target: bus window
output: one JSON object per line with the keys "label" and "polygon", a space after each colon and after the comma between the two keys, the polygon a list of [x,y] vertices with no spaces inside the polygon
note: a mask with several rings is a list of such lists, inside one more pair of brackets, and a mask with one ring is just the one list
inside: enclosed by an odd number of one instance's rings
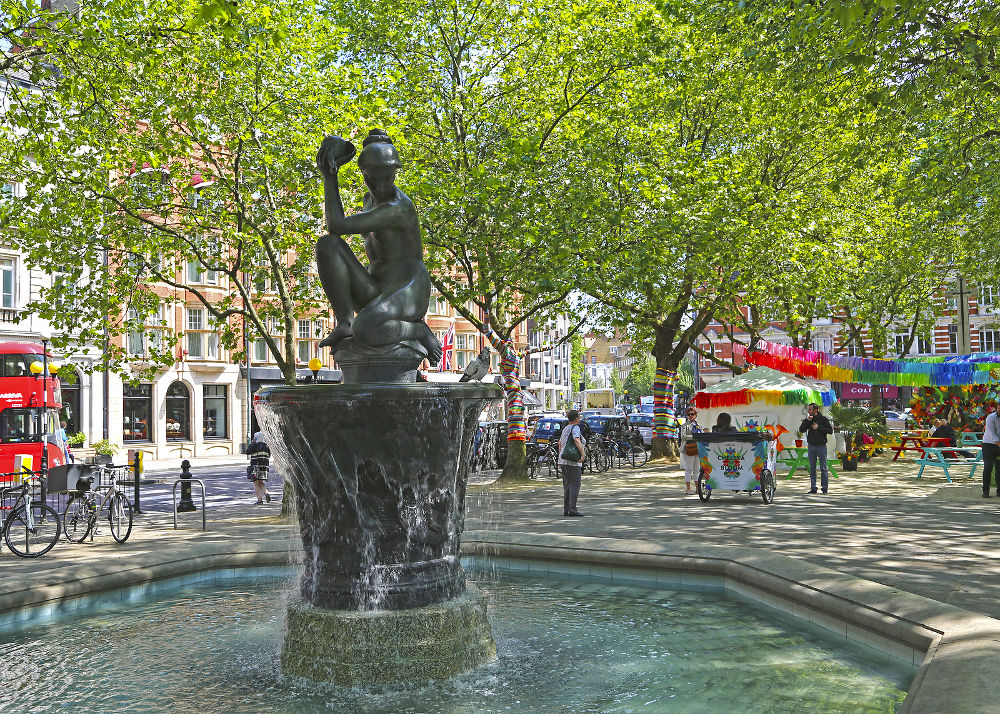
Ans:
{"label": "bus window", "polygon": [[18,443],[37,442],[41,440],[41,410],[36,408],[9,408],[0,413],[0,443]]}
{"label": "bus window", "polygon": [[30,372],[26,363],[22,355],[18,354],[3,355],[3,377],[22,377],[29,376]]}

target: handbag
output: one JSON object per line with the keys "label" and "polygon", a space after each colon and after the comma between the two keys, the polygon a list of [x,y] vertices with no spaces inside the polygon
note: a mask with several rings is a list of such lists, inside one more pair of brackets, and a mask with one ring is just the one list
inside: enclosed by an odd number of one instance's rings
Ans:
{"label": "handbag", "polygon": [[[566,461],[576,462],[580,462],[582,455],[572,435],[572,430],[568,436],[566,445],[561,453],[560,458]],[[572,426],[568,426],[565,428],[571,430]]]}
{"label": "handbag", "polygon": [[699,451],[697,443],[693,441],[689,441],[685,443],[684,449],[685,454],[691,456],[698,455]]}

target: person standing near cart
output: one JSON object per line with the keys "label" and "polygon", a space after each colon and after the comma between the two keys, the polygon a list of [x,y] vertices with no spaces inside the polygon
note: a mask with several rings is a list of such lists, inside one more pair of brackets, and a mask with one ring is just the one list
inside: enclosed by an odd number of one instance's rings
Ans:
{"label": "person standing near cart", "polygon": [[807,415],[800,425],[798,431],[806,434],[808,459],[810,474],[811,488],[808,494],[817,494],[816,470],[818,461],[821,474],[821,484],[822,493],[826,494],[828,489],[827,443],[828,437],[834,432],[830,421],[820,413],[818,405],[810,402],[807,406]]}
{"label": "person standing near cart", "polygon": [[692,483],[696,482],[700,466],[700,458],[697,444],[693,439],[693,435],[702,431],[697,421],[697,411],[695,407],[689,407],[686,414],[686,420],[682,428],[681,441],[682,441],[681,454],[687,496],[695,493]]}
{"label": "person standing near cart", "polygon": [[566,414],[569,423],[563,430],[560,436],[558,450],[559,456],[558,463],[562,476],[564,491],[564,516],[578,517],[585,515],[577,510],[577,500],[581,485],[582,477],[582,466],[586,455],[580,423],[580,413],[576,410],[569,410]]}

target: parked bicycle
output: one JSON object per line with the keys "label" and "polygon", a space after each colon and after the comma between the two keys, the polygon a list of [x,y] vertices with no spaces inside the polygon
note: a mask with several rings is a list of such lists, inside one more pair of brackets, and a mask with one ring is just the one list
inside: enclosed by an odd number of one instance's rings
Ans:
{"label": "parked bicycle", "polygon": [[43,502],[35,500],[36,485],[41,483],[37,475],[24,479],[21,484],[0,489],[0,498],[12,494],[17,494],[8,516],[3,522],[2,529],[3,537],[11,551],[16,555],[25,558],[39,557],[49,551],[57,543],[61,530],[59,517],[55,510]]}
{"label": "parked bicycle", "polygon": [[608,461],[613,466],[616,460],[619,467],[625,464],[635,467],[642,466],[648,461],[648,454],[643,446],[636,444],[633,436],[629,433],[615,438],[605,439],[604,443]]}
{"label": "parked bicycle", "polygon": [[95,475],[78,479],[76,493],[69,499],[63,514],[63,526],[67,540],[78,543],[84,541],[89,534],[91,538],[98,533],[98,520],[102,510],[107,510],[111,536],[119,543],[124,543],[130,535],[133,523],[133,508],[131,502],[117,484],[119,479],[119,471],[127,467],[97,466],[94,469],[100,485],[106,481],[109,485],[93,488]]}
{"label": "parked bicycle", "polygon": [[527,453],[529,478],[540,478],[544,473],[549,478],[559,478],[558,459],[558,439],[545,445],[529,444]]}
{"label": "parked bicycle", "polygon": [[610,461],[603,437],[596,435],[587,441],[584,468],[594,473],[602,473],[607,471],[610,467]]}

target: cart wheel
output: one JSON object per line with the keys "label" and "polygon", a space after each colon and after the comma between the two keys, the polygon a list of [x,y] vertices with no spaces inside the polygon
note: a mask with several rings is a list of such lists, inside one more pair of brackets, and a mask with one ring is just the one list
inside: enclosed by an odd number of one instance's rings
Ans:
{"label": "cart wheel", "polygon": [[703,469],[699,471],[697,483],[697,492],[700,500],[704,502],[708,501],[711,497],[712,490],[708,483]]}
{"label": "cart wheel", "polygon": [[769,504],[773,502],[776,488],[774,477],[772,472],[768,469],[762,469],[760,476],[760,487],[762,499],[765,504]]}

